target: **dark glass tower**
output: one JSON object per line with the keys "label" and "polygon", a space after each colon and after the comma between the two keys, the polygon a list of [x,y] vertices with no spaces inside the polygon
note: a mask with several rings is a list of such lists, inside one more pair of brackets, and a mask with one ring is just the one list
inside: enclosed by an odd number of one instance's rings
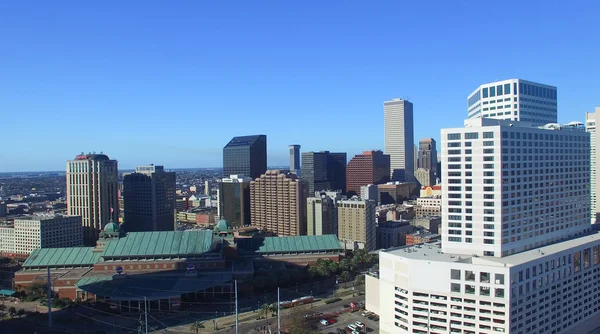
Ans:
{"label": "dark glass tower", "polygon": [[242,175],[255,179],[267,171],[267,139],[266,135],[253,135],[249,136],[234,137],[223,149],[223,176],[228,177],[231,175]]}
{"label": "dark glass tower", "polygon": [[332,153],[328,151],[320,152],[306,152],[302,154],[302,170],[301,174],[303,179],[308,182],[310,196],[314,195],[315,191],[330,190],[339,190],[345,193],[346,179],[346,153]]}

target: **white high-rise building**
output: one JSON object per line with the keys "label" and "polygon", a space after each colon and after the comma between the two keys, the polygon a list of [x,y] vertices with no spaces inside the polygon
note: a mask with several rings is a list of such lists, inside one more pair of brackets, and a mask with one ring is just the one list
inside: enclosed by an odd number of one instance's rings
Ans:
{"label": "white high-rise building", "polygon": [[390,155],[390,177],[392,181],[397,181],[404,182],[414,180],[414,170],[415,166],[413,116],[413,104],[407,100],[399,99],[392,99],[394,100],[384,102],[384,126],[385,148],[385,154]]}
{"label": "white high-rise building", "polygon": [[539,126],[557,122],[557,89],[556,87],[518,79],[510,79],[508,80],[498,81],[481,85],[469,95],[467,99],[468,105],[468,118],[475,118],[480,117],[529,122],[535,125]]}
{"label": "white high-rise building", "polygon": [[590,202],[591,210],[591,222],[596,224],[596,219],[599,212],[597,204],[597,194],[600,189],[600,185],[597,181],[597,169],[599,156],[595,153],[600,140],[600,136],[597,136],[596,129],[596,115],[600,115],[600,107],[597,107],[594,113],[586,113],[586,130],[590,135],[590,172],[591,194]]}
{"label": "white high-rise building", "polygon": [[589,202],[589,136],[578,123],[561,126],[554,124],[536,128],[521,122],[478,118],[465,121],[465,128],[442,129],[442,170],[445,183],[442,196],[442,242],[386,250],[380,253],[380,270],[378,278],[368,276],[366,282],[366,308],[380,314],[380,333],[513,333],[517,334],[566,333],[586,333],[600,329],[600,234],[591,232]]}
{"label": "white high-rise building", "polygon": [[119,215],[118,192],[118,165],[116,160],[111,160],[105,154],[81,154],[74,159],[66,162],[66,185],[67,211],[69,215],[81,216],[84,229],[84,241],[88,244],[95,243],[101,230],[111,219],[117,223]]}

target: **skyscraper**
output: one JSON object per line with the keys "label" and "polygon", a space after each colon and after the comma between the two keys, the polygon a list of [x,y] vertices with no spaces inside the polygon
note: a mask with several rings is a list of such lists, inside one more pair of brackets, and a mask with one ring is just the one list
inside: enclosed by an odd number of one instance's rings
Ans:
{"label": "skyscraper", "polygon": [[226,220],[230,223],[232,227],[238,227],[248,225],[251,223],[250,214],[250,183],[252,179],[247,177],[232,175],[228,178],[223,178],[219,184],[218,193],[218,214],[221,218]]}
{"label": "skyscraper", "polygon": [[266,135],[254,135],[250,136],[235,137],[223,148],[223,175],[241,175],[253,178],[257,178],[267,170],[267,139]]}
{"label": "skyscraper", "polygon": [[418,168],[430,170],[437,174],[437,156],[436,141],[432,138],[424,138],[419,141],[418,162]]}
{"label": "skyscraper", "polygon": [[413,104],[407,100],[397,99],[384,102],[384,124],[385,154],[390,155],[390,177],[392,181],[400,181],[402,182],[414,180],[414,140],[413,117]]}
{"label": "skyscraper", "polygon": [[290,152],[290,170],[291,172],[296,174],[297,176],[300,172],[300,150],[301,146],[299,145],[291,145],[289,146]]}
{"label": "skyscraper", "polygon": [[307,197],[307,235],[316,235],[337,234],[337,206],[336,208],[337,199],[317,192],[314,197]]}
{"label": "skyscraper", "polygon": [[520,79],[510,79],[481,85],[469,95],[467,99],[468,105],[468,118],[482,117],[529,122],[536,126],[557,122],[557,88],[553,86],[527,81]]}
{"label": "skyscraper", "polygon": [[306,234],[306,199],[308,196],[308,188],[305,182],[299,179],[296,175],[286,171],[274,170],[268,170],[267,172],[254,180],[250,184],[250,201],[251,221],[253,226],[261,227],[273,232],[279,236],[294,236]]}
{"label": "skyscraper", "polygon": [[346,189],[349,194],[359,195],[361,190],[361,186],[365,186],[371,184],[381,184],[389,181],[390,171],[390,156],[378,150],[374,150],[372,151],[366,151],[353,157],[348,164],[346,170],[346,176],[347,184]]}
{"label": "skyscraper", "polygon": [[345,193],[346,183],[346,165],[347,157],[346,153],[337,153],[325,151],[319,152],[306,152],[302,153],[302,177],[308,184],[310,195],[317,191],[328,190],[339,190]]}
{"label": "skyscraper", "polygon": [[118,194],[118,164],[116,160],[110,160],[106,154],[89,154],[77,155],[74,160],[66,161],[66,183],[67,213],[71,216],[81,216],[84,229],[84,243],[89,244],[95,244],[101,229],[110,221],[118,222],[119,215]]}
{"label": "skyscraper", "polygon": [[124,175],[123,184],[124,210],[124,231],[129,232],[164,231],[175,231],[176,204],[176,172],[166,172],[163,166],[148,165],[137,167],[135,172]]}
{"label": "skyscraper", "polygon": [[597,194],[600,189],[600,183],[597,182],[597,168],[600,157],[597,153],[597,149],[599,146],[600,136],[597,135],[596,128],[596,119],[597,115],[600,115],[600,107],[597,107],[594,113],[586,113],[586,130],[590,135],[590,173],[591,195],[590,203],[591,209],[591,222],[595,224],[600,212],[597,201]]}
{"label": "skyscraper", "polygon": [[600,324],[600,310],[597,306],[600,281],[592,278],[600,269],[600,233],[590,233],[589,184],[589,136],[579,124],[558,125],[554,124],[537,128],[515,121],[478,118],[465,121],[465,128],[442,129],[442,162],[445,182],[442,198],[442,241],[379,252],[380,265],[379,278],[366,276],[367,295],[366,307],[380,315],[380,332],[384,334],[399,333],[455,332],[494,333],[586,333]]}

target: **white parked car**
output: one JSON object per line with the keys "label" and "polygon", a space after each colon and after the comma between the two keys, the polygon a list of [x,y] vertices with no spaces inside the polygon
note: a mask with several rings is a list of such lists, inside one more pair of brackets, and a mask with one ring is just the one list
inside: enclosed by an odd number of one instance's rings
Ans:
{"label": "white parked car", "polygon": [[329,325],[329,324],[328,320],[324,319],[322,319],[320,320],[320,324],[321,324],[325,326]]}
{"label": "white parked car", "polygon": [[349,324],[347,327],[353,331],[356,331],[357,330],[357,326],[354,324]]}
{"label": "white parked car", "polygon": [[356,321],[355,323],[356,327],[361,328],[361,329],[365,327],[365,324],[359,321]]}

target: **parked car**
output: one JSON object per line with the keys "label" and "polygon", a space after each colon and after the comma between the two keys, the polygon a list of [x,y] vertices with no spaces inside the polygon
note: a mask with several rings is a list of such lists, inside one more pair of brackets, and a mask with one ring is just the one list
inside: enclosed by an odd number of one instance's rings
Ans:
{"label": "parked car", "polygon": [[325,319],[321,319],[320,321],[320,325],[321,323],[324,327],[325,326],[329,325],[329,321]]}
{"label": "parked car", "polygon": [[373,313],[373,312],[366,310],[365,309],[362,313],[362,316],[365,317],[371,316]]}
{"label": "parked car", "polygon": [[365,326],[365,324],[359,321],[356,321],[355,324],[358,328],[363,329]]}
{"label": "parked car", "polygon": [[349,324],[347,327],[352,330],[355,331],[357,330],[357,326],[354,324]]}

